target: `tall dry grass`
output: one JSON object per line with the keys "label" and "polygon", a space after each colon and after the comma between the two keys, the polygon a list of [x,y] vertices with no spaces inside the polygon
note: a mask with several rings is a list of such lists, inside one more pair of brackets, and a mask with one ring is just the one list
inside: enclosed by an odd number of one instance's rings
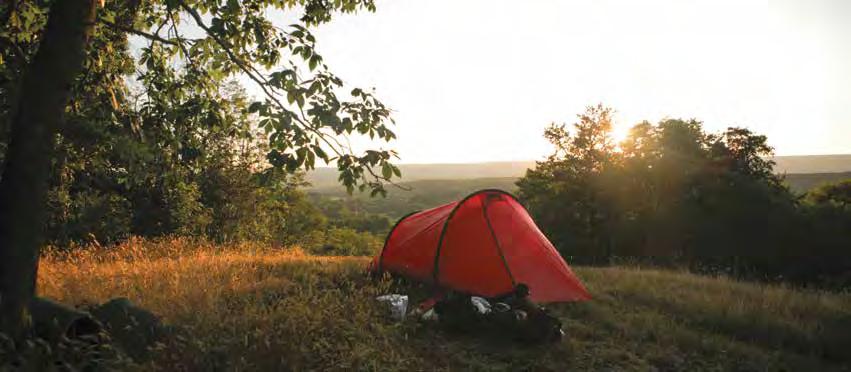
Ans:
{"label": "tall dry grass", "polygon": [[552,309],[564,322],[568,335],[562,343],[540,347],[530,347],[474,335],[448,334],[431,325],[413,322],[393,323],[373,297],[392,291],[410,294],[414,303],[428,294],[424,289],[385,280],[371,281],[363,272],[368,258],[311,256],[296,248],[284,249],[253,243],[218,245],[196,240],[175,238],[159,240],[131,240],[117,247],[88,246],[67,253],[52,251],[45,253],[39,272],[39,294],[70,304],[84,305],[104,302],[113,297],[125,297],[185,330],[179,343],[159,345],[153,360],[143,362],[139,369],[238,370],[429,370],[441,369],[486,370],[848,370],[851,346],[851,299],[849,295],[763,285],[668,271],[615,268],[576,268],[595,298],[587,303],[554,305]]}
{"label": "tall dry grass", "polygon": [[[151,241],[134,239],[115,247],[106,248],[94,246],[69,252],[48,252],[40,265],[39,294],[66,303],[82,306],[104,302],[114,297],[127,297],[134,303],[159,315],[167,322],[182,327],[192,338],[184,350],[163,350],[164,360],[193,368],[227,367],[242,370],[286,367],[355,368],[380,364],[388,359],[387,345],[394,342],[381,327],[369,326],[382,318],[373,298],[388,291],[389,281],[369,281],[364,274],[364,258],[310,256],[297,248],[283,249],[248,243],[221,246],[198,240],[177,238]],[[360,342],[366,336],[370,343]]]}

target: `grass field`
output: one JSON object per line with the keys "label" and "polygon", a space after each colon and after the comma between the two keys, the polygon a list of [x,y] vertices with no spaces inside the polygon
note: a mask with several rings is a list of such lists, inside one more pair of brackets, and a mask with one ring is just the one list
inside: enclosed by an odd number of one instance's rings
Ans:
{"label": "grass field", "polygon": [[39,267],[39,294],[67,303],[82,305],[102,302],[120,295],[162,316],[169,323],[184,328],[184,336],[176,343],[159,346],[152,361],[142,362],[138,369],[177,369],[180,365],[191,370],[309,370],[622,370],[792,370],[796,371],[851,370],[851,295],[808,291],[672,272],[631,268],[575,268],[595,298],[590,302],[551,306],[565,324],[567,336],[559,345],[530,347],[475,335],[454,335],[415,321],[392,323],[373,297],[393,291],[409,293],[415,302],[427,294],[420,289],[384,281],[371,281],[362,272],[368,258],[315,257],[296,249],[281,250],[254,244],[221,246],[178,239],[150,242],[134,240],[111,250],[93,248],[72,255],[48,254]]}

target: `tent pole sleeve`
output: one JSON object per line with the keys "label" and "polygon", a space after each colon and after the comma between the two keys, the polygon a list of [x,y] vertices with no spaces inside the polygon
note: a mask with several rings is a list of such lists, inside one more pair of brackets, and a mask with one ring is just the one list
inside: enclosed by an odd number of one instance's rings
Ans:
{"label": "tent pole sleeve", "polygon": [[512,194],[500,189],[483,189],[474,192],[468,195],[460,201],[457,204],[450,213],[445,222],[439,238],[438,244],[435,251],[433,274],[433,282],[436,287],[440,281],[438,279],[439,275],[439,259],[447,228],[451,220],[459,208],[467,201],[476,195],[490,193],[498,193],[502,195],[505,195],[517,201],[517,198]]}
{"label": "tent pole sleeve", "polygon": [[498,252],[507,272],[512,283],[512,286],[516,286],[517,284],[506,259],[502,248],[500,244],[487,212],[489,200],[485,198],[482,203],[483,207],[482,208],[483,216],[485,220],[494,242],[497,248]]}

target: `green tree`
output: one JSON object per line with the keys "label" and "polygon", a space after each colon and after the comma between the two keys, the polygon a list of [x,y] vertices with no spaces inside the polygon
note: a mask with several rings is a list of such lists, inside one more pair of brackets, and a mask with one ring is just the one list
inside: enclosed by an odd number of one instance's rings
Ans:
{"label": "green tree", "polygon": [[[348,93],[339,92],[344,82],[330,72],[315,48],[315,39],[308,27],[331,20],[333,13],[375,9],[371,0],[331,1],[318,0],[290,1],[252,0],[245,1],[185,0],[107,2],[100,8],[95,0],[59,0],[48,2],[5,2],[0,5],[2,60],[0,111],[8,123],[0,195],[0,330],[19,336],[27,326],[26,307],[34,292],[38,250],[42,242],[51,166],[65,159],[54,157],[57,135],[67,133],[61,122],[72,123],[74,116],[95,119],[76,128],[83,132],[102,133],[121,128],[140,136],[156,133],[139,139],[159,143],[160,152],[141,151],[130,156],[161,164],[197,157],[206,135],[217,128],[226,114],[219,104],[219,87],[228,77],[245,76],[261,89],[264,99],[248,107],[268,136],[268,161],[289,171],[313,168],[317,158],[337,165],[342,183],[350,190],[356,187],[383,194],[383,183],[400,172],[389,162],[395,153],[389,150],[354,153],[336,137],[359,134],[391,141],[395,136],[389,128],[389,111],[371,92],[355,88]],[[146,189],[174,190],[173,196],[157,199],[138,195],[130,200],[134,208],[141,203],[177,203],[182,211],[173,216],[172,223],[200,210],[184,202],[200,195],[196,187],[176,179],[170,184],[162,178],[129,175],[113,188],[154,181]],[[271,22],[269,8],[302,12],[299,24],[281,27]],[[130,35],[147,40],[137,61],[130,52],[127,40]],[[138,92],[127,82],[132,79],[138,81]],[[168,129],[147,130],[158,125]],[[108,170],[122,174],[122,168]],[[198,172],[190,167],[185,173]]]}
{"label": "green tree", "polygon": [[805,196],[805,200],[810,204],[816,206],[829,206],[841,209],[847,209],[851,208],[851,179],[847,179],[842,181],[822,185],[808,192]]}
{"label": "green tree", "polygon": [[784,255],[783,247],[796,248],[797,213],[795,197],[773,171],[773,163],[769,160],[774,151],[767,143],[767,138],[742,128],[729,128],[714,140],[708,149],[709,161],[694,178],[692,190],[687,199],[690,241],[688,249],[691,260],[704,265],[710,263],[731,269],[737,275],[761,275],[776,276],[780,272],[778,255]]}
{"label": "green tree", "polygon": [[612,207],[600,186],[618,162],[610,135],[612,122],[612,109],[600,105],[587,107],[585,112],[579,115],[571,133],[564,124],[559,125],[551,124],[543,135],[556,149],[545,161],[536,163],[536,167],[527,171],[526,175],[517,182],[519,197],[565,256],[580,262],[598,262],[607,258],[605,253],[598,253],[598,247],[608,247],[610,243],[605,233],[609,227],[607,219]]}
{"label": "green tree", "polygon": [[806,254],[801,254],[794,258],[797,262],[796,269],[788,275],[790,279],[807,282],[813,282],[830,288],[847,289],[851,282],[851,222],[851,179],[838,182],[824,184],[808,192],[804,197],[803,209],[804,217],[801,222],[806,228],[801,241],[807,248]]}
{"label": "green tree", "polygon": [[[740,276],[772,279],[792,276],[803,281],[815,278],[809,270],[793,270],[790,264],[802,255],[810,230],[822,231],[821,235],[837,237],[838,228],[822,229],[832,224],[811,224],[816,218],[801,209],[795,197],[773,171],[772,150],[765,137],[741,128],[730,128],[720,134],[707,134],[698,120],[665,119],[656,124],[642,122],[633,127],[628,138],[615,149],[607,138],[611,111],[590,107],[571,133],[562,126],[551,126],[544,134],[557,149],[555,154],[529,171],[518,183],[519,195],[543,229],[561,252],[575,262],[605,263],[614,258],[635,259],[656,264],[686,266],[698,271],[725,271]],[[828,256],[841,257],[835,248],[842,238],[819,243]],[[827,267],[825,262],[814,260],[810,267]],[[830,269],[835,273],[848,266],[841,264]],[[815,193],[807,198],[819,199]]]}
{"label": "green tree", "polygon": [[[47,189],[47,179],[52,158],[54,137],[60,125],[70,92],[69,88],[83,66],[84,48],[91,32],[95,11],[95,1],[59,1],[51,7],[38,51],[22,69],[17,96],[7,101],[12,103],[9,114],[10,128],[9,140],[0,181],[0,329],[17,338],[21,335],[27,320],[27,308],[35,290],[38,250],[41,240],[40,228],[44,219]],[[12,7],[7,2],[5,8]]]}
{"label": "green tree", "polygon": [[683,242],[687,239],[683,216],[685,209],[685,199],[692,187],[692,181],[708,161],[706,151],[711,137],[702,132],[701,123],[695,120],[664,119],[655,126],[645,121],[632,127],[626,140],[620,144],[621,163],[607,183],[601,186],[608,189],[615,205],[611,233],[616,241],[613,254],[619,256],[635,256],[652,257],[654,261],[671,263],[683,254]]}

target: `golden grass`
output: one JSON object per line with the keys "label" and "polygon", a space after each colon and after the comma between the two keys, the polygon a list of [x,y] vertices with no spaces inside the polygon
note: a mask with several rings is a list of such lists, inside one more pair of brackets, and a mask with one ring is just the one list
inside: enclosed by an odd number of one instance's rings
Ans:
{"label": "golden grass", "polygon": [[567,369],[664,370],[843,370],[851,363],[851,295],[847,295],[737,282],[729,279],[701,277],[684,273],[620,268],[577,268],[595,298],[588,303],[555,305],[552,310],[563,319],[568,336],[562,343],[545,347],[526,347],[501,340],[491,340],[473,335],[452,335],[412,321],[399,324],[391,322],[373,297],[393,291],[409,293],[414,301],[427,295],[421,288],[368,279],[363,271],[368,258],[311,256],[298,249],[281,249],[251,243],[220,246],[184,238],[155,241],[132,240],[115,248],[88,247],[69,254],[46,253],[39,269],[39,294],[70,304],[100,303],[114,297],[123,296],[186,330],[186,343],[165,346],[143,369],[199,369],[250,370],[312,369],[401,370],[466,369],[483,370],[563,370]]}

